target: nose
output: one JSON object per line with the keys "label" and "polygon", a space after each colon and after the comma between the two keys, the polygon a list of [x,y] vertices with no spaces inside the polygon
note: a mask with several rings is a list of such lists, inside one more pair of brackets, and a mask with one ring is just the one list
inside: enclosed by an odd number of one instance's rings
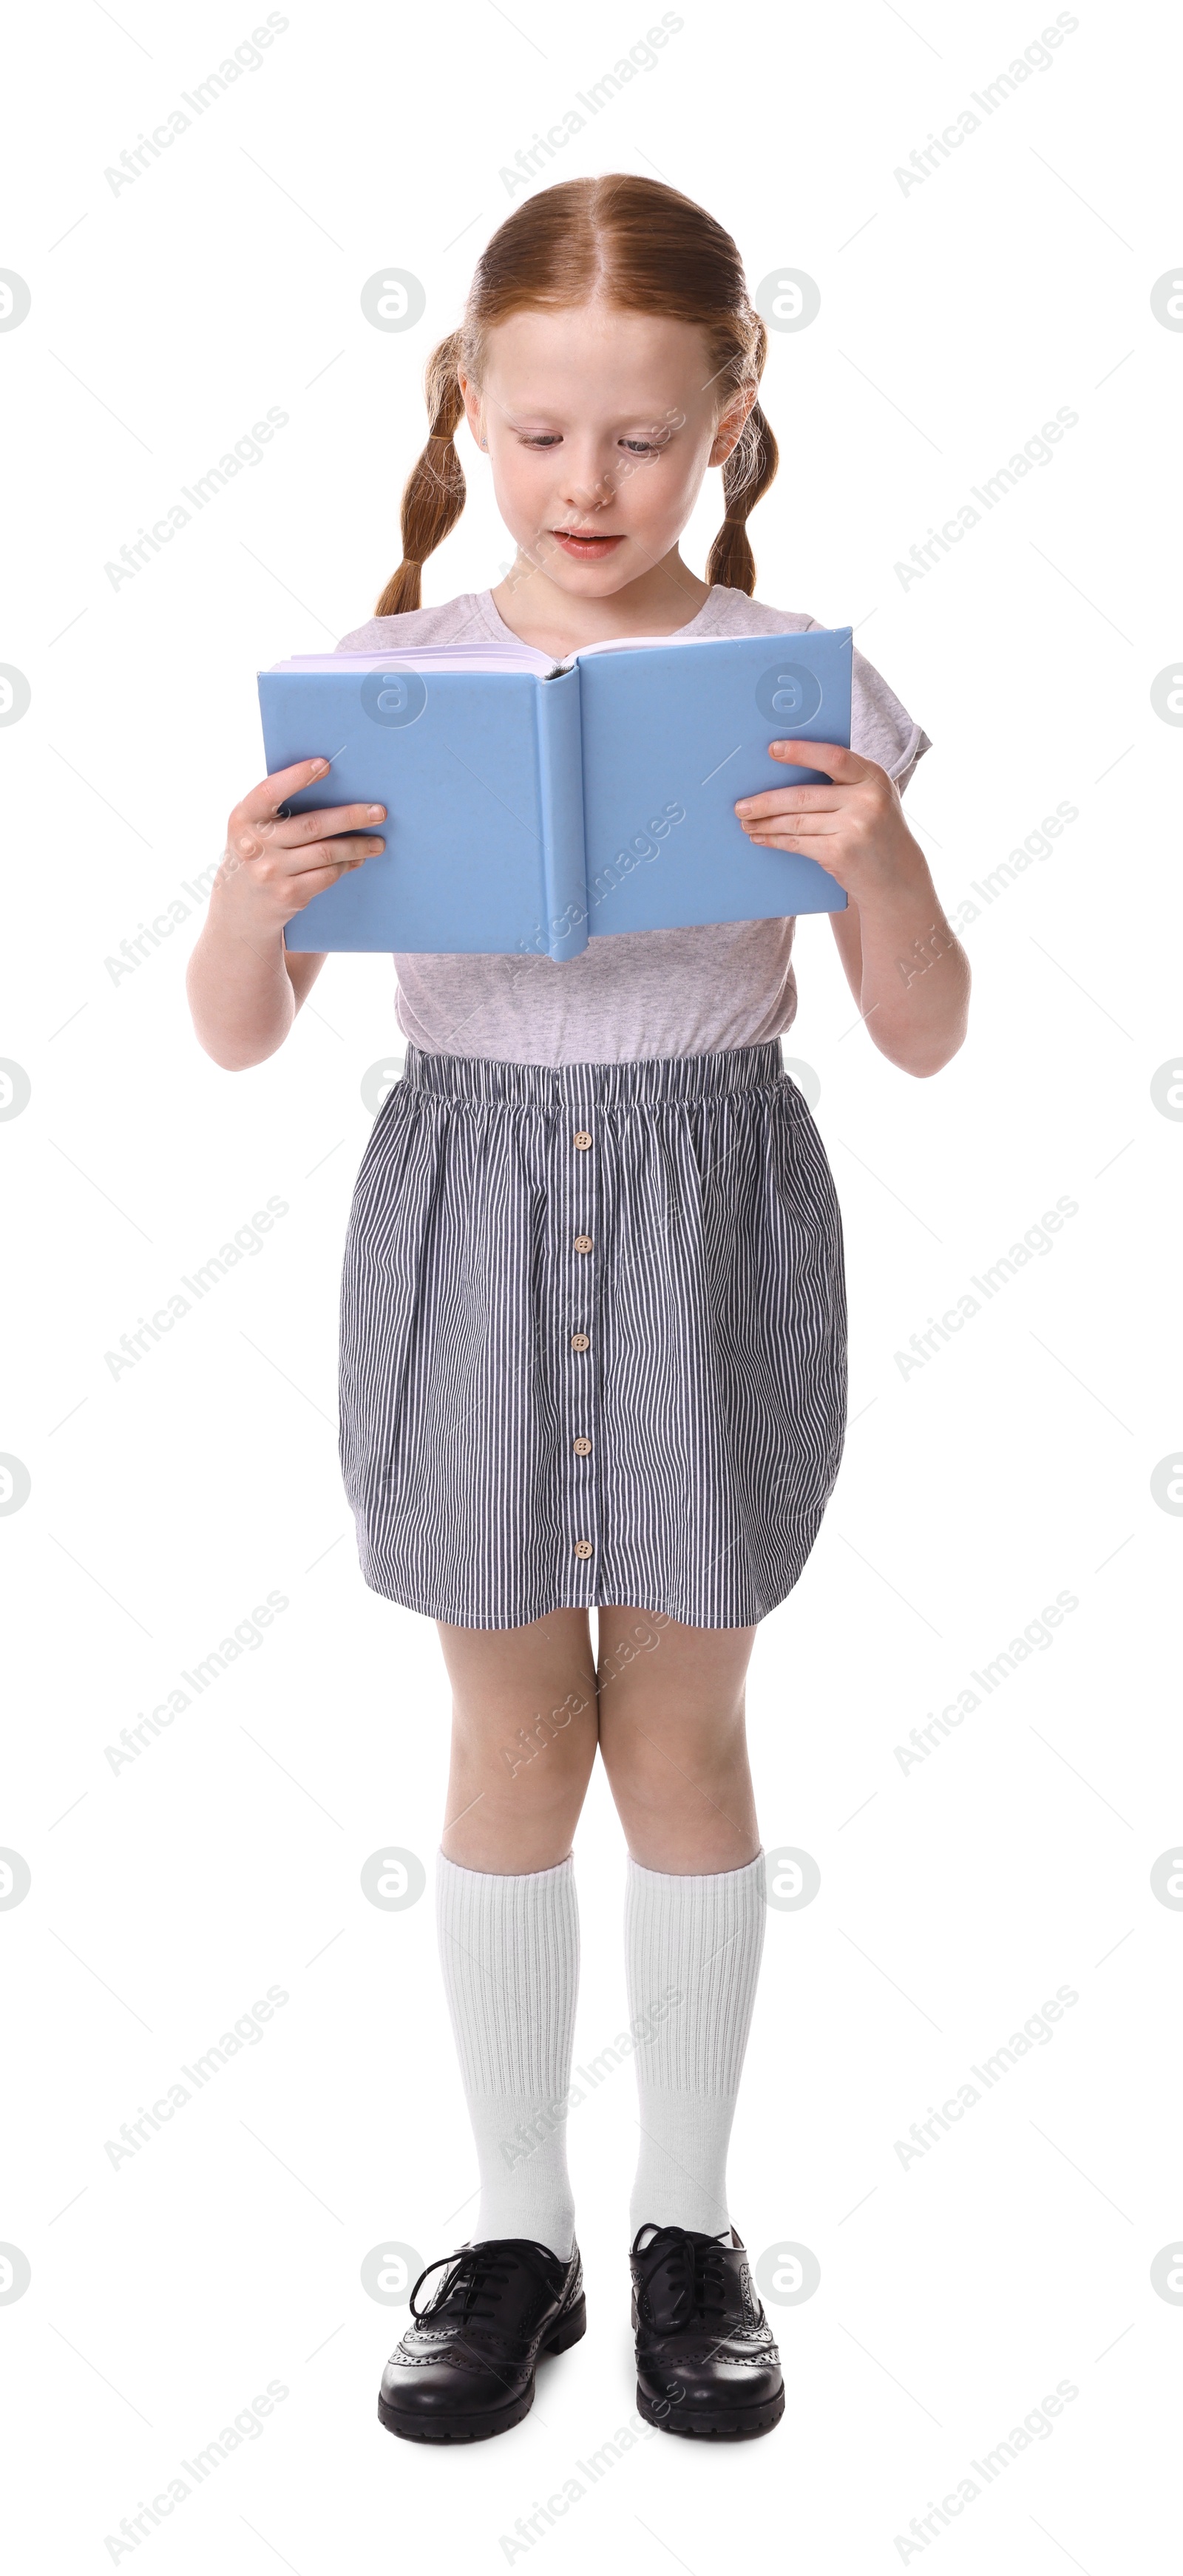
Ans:
{"label": "nose", "polygon": [[561,501],[576,515],[600,510],[609,505],[615,494],[615,479],[608,465],[591,445],[585,448],[565,447],[563,456],[564,472],[561,484]]}

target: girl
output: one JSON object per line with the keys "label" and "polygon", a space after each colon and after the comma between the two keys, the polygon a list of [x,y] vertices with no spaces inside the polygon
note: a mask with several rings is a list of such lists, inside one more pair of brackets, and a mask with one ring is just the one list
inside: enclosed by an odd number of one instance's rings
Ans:
{"label": "girl", "polygon": [[[820,1134],[778,1051],[795,1010],[791,919],[599,937],[569,964],[539,956],[401,955],[395,959],[407,1068],[378,1115],[352,1200],[341,1292],[341,1462],[370,1588],[437,1621],[453,1694],[452,1768],[436,1885],[442,1968],[479,2161],[482,2200],[473,2239],[451,2255],[384,2372],[378,2413],[397,2435],[443,2443],[501,2433],[529,2411],[537,2359],[580,2338],[586,2315],[564,2141],[579,1957],[571,1842],[598,1746],[628,1844],[627,1971],[638,2080],[640,2153],[629,2218],[640,2414],[669,2433],[731,2437],[766,2432],[785,2410],[778,2358],[726,2200],[726,2155],[764,1936],[764,1869],[744,1737],[744,1677],[756,1629],[801,1575],[838,1470],[846,1414],[846,1313],[841,1218]],[[558,656],[605,638],[799,633],[817,621],[757,603],[745,519],[776,473],[777,448],[756,396],[767,344],[733,240],[698,206],[653,180],[614,176],[551,186],[511,214],[480,259],[464,322],[428,362],[429,440],[402,496],[403,563],[345,651],[511,634]],[[856,652],[852,749],[774,742],[775,756],[824,769],[831,782],[740,797],[735,810],[753,840],[820,860],[850,899],[831,919],[843,966],[874,1044],[908,1073],[935,1074],[963,1042],[970,977],[899,799],[928,739]],[[337,807],[284,820],[284,801],[330,766],[318,757],[268,778],[237,805],[188,986],[199,1042],[231,1070],[262,1061],[282,1043],[324,960],[284,952],[281,929],[313,896],[382,846],[383,808]],[[460,515],[466,488],[453,437],[466,413],[518,556],[499,587],[422,609],[420,567]],[[678,547],[707,468],[723,467],[724,521],[701,581]]]}

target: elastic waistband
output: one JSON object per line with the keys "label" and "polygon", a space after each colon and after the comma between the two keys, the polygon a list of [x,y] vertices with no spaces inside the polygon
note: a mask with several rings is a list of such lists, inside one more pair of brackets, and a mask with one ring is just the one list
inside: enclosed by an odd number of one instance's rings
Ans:
{"label": "elastic waistband", "polygon": [[412,1088],[459,1102],[547,1107],[593,1103],[620,1106],[688,1103],[766,1088],[783,1080],[780,1043],[775,1038],[752,1046],[687,1057],[642,1059],[615,1063],[576,1063],[556,1067],[427,1053],[407,1042],[404,1081]]}

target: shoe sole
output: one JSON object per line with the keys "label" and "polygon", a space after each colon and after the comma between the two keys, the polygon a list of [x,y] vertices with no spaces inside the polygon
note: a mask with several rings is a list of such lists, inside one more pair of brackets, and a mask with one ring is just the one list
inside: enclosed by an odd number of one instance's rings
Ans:
{"label": "shoe sole", "polygon": [[637,2412],[653,2427],[679,2437],[732,2440],[756,2437],[774,2428],[783,2417],[786,2400],[784,2391],[761,2407],[740,2412],[730,2409],[709,2412],[704,2409],[690,2418],[675,2418],[671,2407],[663,2415],[638,2382],[637,2391]]}
{"label": "shoe sole", "polygon": [[[533,2372],[525,2391],[510,2404],[492,2414],[475,2417],[438,2415],[418,2420],[393,2408],[379,2395],[377,2415],[384,2428],[398,2437],[425,2443],[467,2443],[489,2439],[512,2428],[523,2420],[534,2403],[535,2383]],[[573,2346],[586,2332],[586,2296],[582,2293],[574,2307],[559,2319],[540,2347],[538,2358],[558,2354]]]}

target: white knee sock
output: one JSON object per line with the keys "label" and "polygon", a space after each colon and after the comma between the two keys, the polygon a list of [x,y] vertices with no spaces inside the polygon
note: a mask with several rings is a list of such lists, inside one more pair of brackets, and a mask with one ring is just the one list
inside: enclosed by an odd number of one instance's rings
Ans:
{"label": "white knee sock", "polygon": [[[629,1859],[626,1904],[626,1954],[630,2015],[637,2037],[635,2057],[639,2099],[640,2157],[630,2210],[630,2238],[649,2221],[718,2235],[730,2225],[725,2187],[727,2152],[766,1929],[765,1863],[762,1851],[749,1865],[728,1873],[682,1876],[650,1872]],[[656,2022],[653,2010],[664,2003],[662,2019]]]}
{"label": "white knee sock", "polygon": [[482,2198],[470,2240],[525,2236],[570,2259],[574,2234],[574,2208],[566,2164],[566,2124],[579,1958],[577,1904],[571,1859],[537,1873],[505,1876],[474,1872],[455,1865],[441,1851],[437,1864],[437,1920],[442,1970],[479,2161]]}

